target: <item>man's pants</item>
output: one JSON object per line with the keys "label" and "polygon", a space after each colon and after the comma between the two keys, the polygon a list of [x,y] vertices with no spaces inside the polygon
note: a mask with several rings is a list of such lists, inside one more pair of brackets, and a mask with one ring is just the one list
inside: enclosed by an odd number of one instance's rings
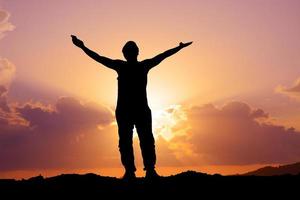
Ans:
{"label": "man's pants", "polygon": [[156,161],[155,147],[155,143],[152,131],[152,122],[151,111],[148,106],[147,108],[136,110],[132,110],[128,111],[119,109],[116,110],[116,117],[118,125],[119,141],[119,149],[121,156],[121,161],[127,172],[128,171],[137,171],[134,162],[134,156],[132,140],[133,136],[133,129],[135,125],[137,131],[140,142],[140,146],[143,158],[144,170],[149,170],[154,169]]}

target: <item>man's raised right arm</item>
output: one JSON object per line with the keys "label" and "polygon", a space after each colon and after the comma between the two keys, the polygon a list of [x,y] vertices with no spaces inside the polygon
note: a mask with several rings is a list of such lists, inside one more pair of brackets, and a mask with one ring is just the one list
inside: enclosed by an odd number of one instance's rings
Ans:
{"label": "man's raised right arm", "polygon": [[82,41],[75,36],[73,35],[71,35],[73,44],[81,49],[91,58],[105,66],[112,69],[117,70],[118,66],[118,62],[115,60],[102,56],[86,47]]}

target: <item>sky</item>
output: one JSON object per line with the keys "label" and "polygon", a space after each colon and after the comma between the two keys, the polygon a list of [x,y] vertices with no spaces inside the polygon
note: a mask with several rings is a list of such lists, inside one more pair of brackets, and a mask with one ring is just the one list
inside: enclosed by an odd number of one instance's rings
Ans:
{"label": "sky", "polygon": [[[231,174],[242,173],[261,166],[286,164],[300,161],[300,39],[300,2],[296,0],[200,0],[129,1],[113,0],[108,1],[98,0],[51,0],[0,0],[0,178],[20,178],[40,174],[47,176],[67,172],[90,172],[107,175],[119,176],[123,173],[118,151],[118,138],[114,112],[117,96],[117,74],[92,60],[72,44],[70,35],[74,34],[84,41],[85,45],[102,55],[116,59],[124,59],[121,50],[126,41],[135,40],[140,48],[139,60],[150,58],[183,42],[193,41],[192,45],[166,60],[150,71],[148,79],[148,99],[153,115],[153,126],[158,157],[157,166],[159,172],[165,175],[190,169],[211,173]],[[134,140],[136,160],[139,174],[143,174],[138,139],[135,135]]]}

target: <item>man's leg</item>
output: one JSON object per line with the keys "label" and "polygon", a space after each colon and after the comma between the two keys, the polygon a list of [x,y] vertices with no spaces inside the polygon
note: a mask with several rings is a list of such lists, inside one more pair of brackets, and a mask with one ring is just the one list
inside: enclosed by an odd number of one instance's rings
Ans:
{"label": "man's leg", "polygon": [[144,169],[148,171],[154,170],[156,161],[155,144],[155,142],[152,131],[152,121],[151,110],[148,108],[139,113],[136,119],[136,127],[140,142],[141,151],[142,153],[144,166],[145,168]]}
{"label": "man's leg", "polygon": [[118,125],[119,141],[119,149],[121,156],[121,161],[126,171],[126,173],[133,173],[137,170],[136,169],[134,162],[134,155],[132,142],[133,132],[133,124],[129,118],[129,117],[121,113],[116,112],[116,116]]}

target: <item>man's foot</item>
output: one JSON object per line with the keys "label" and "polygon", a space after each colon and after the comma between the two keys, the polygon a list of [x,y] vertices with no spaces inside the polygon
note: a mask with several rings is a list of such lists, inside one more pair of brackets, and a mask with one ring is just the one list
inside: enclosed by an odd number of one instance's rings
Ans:
{"label": "man's foot", "polygon": [[136,177],[135,172],[131,171],[126,171],[122,178],[124,180],[128,181],[132,181],[136,179]]}
{"label": "man's foot", "polygon": [[150,169],[152,170],[147,170],[146,173],[145,179],[148,180],[158,180],[160,177],[158,174],[155,169]]}

